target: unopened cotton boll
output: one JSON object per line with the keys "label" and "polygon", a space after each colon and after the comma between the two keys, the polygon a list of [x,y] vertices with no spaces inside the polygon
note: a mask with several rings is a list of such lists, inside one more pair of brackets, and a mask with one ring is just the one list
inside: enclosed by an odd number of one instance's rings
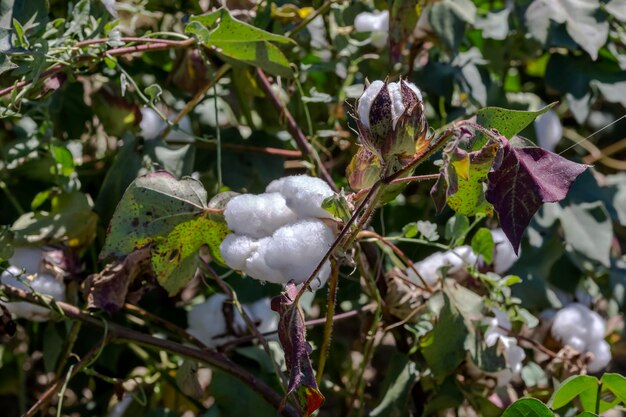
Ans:
{"label": "unopened cotton boll", "polygon": [[[54,277],[46,274],[32,274],[26,275],[22,274],[22,269],[15,266],[11,266],[1,274],[0,281],[2,284],[29,292],[33,291],[42,295],[50,296],[56,301],[65,301],[65,285]],[[52,314],[50,310],[41,306],[26,302],[10,302],[3,303],[10,312],[18,317],[36,321],[45,321],[49,319]],[[16,277],[28,282],[28,287]]]}
{"label": "unopened cotton boll", "polygon": [[334,192],[326,182],[319,178],[301,175],[291,176],[272,181],[266,188],[266,193],[280,193],[286,201],[286,205],[301,218],[308,217],[332,218],[332,215],[326,210],[322,208],[322,204],[325,199],[332,196]]}
{"label": "unopened cotton boll", "polygon": [[235,197],[229,201],[225,208],[224,215],[229,228],[236,233],[258,238],[270,235],[277,229],[297,219],[296,214],[288,207],[285,199],[282,194],[275,192],[269,192],[260,195],[244,194]]}

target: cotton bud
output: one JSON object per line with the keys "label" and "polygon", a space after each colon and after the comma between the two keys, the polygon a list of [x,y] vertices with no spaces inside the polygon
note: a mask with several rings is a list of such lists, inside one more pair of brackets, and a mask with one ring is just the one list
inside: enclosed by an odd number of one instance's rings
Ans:
{"label": "cotton bud", "polygon": [[378,80],[370,84],[359,99],[357,105],[358,118],[357,123],[362,144],[371,152],[379,157],[382,161],[386,162],[394,158],[410,156],[415,153],[417,141],[425,137],[427,130],[427,124],[424,113],[424,106],[420,90],[413,84],[403,80],[389,83]]}

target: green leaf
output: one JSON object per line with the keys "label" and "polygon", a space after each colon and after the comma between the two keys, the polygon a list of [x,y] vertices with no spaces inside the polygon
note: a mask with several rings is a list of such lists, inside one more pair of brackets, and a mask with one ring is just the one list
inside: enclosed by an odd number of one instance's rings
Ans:
{"label": "green leaf", "polygon": [[454,246],[463,244],[465,236],[469,229],[470,225],[468,217],[464,215],[460,214],[456,214],[454,217],[450,218],[446,224],[445,229],[445,238],[450,240]]}
{"label": "green leaf", "polygon": [[491,233],[489,229],[485,228],[480,228],[474,235],[471,241],[471,245],[472,249],[476,254],[481,255],[487,264],[491,264],[493,260],[494,241]]}
{"label": "green leaf", "polygon": [[54,372],[56,367],[57,362],[63,348],[64,338],[60,335],[55,322],[48,322],[43,335],[43,361],[46,372]]}
{"label": "green leaf", "polygon": [[13,254],[14,250],[13,239],[13,234],[10,229],[6,226],[0,226],[0,262],[10,259]]}
{"label": "green leaf", "polygon": [[416,368],[416,364],[403,354],[395,352],[391,359],[383,384],[384,389],[382,389],[383,395],[381,400],[376,407],[370,414],[371,417],[386,417],[399,416],[403,415],[406,410],[410,391],[419,378],[419,373]]}
{"label": "green leaf", "polygon": [[149,97],[150,101],[150,102],[153,106],[159,99],[162,93],[162,88],[157,84],[152,84],[150,85],[144,89],[144,93]]}
{"label": "green leaf", "polygon": [[196,254],[203,245],[207,244],[210,248],[214,248],[213,255],[219,263],[224,263],[219,252],[219,247],[224,238],[229,232],[225,223],[211,220],[201,216],[195,219],[186,221],[177,225],[167,236],[158,236],[153,239],[151,251],[151,262],[158,281],[170,294],[175,294],[186,285],[193,276],[197,267]]}
{"label": "green leaf", "polygon": [[95,237],[97,222],[97,215],[92,212],[92,203],[88,195],[77,192],[61,194],[52,198],[52,208],[50,212],[42,211],[26,213],[18,218],[12,226],[16,241],[20,244],[45,244],[64,243],[72,247],[84,247],[89,245]]}
{"label": "green leaf", "polygon": [[172,294],[176,292],[192,279],[195,268],[195,254],[200,246],[207,243],[215,261],[222,262],[218,247],[228,231],[222,216],[209,213],[206,191],[200,182],[190,178],[177,179],[166,171],[158,171],[138,178],[128,187],[116,209],[110,224],[101,258],[112,256],[123,257],[137,249],[152,244],[151,256],[152,264],[160,284]]}
{"label": "green leaf", "polygon": [[610,267],[610,259],[611,245],[613,237],[613,227],[612,222],[603,202],[597,201],[593,203],[571,204],[563,209],[560,215],[561,222],[565,236],[565,241],[573,247],[573,249],[591,259],[599,262],[606,267]]}
{"label": "green leaf", "polygon": [[539,400],[532,398],[522,398],[513,403],[506,409],[502,415],[502,417],[554,417],[554,413]]}
{"label": "green leaf", "polygon": [[[285,44],[293,43],[291,39],[283,36],[270,33],[233,18],[227,9],[220,9],[207,15],[191,17],[185,31],[196,35],[202,44],[225,58],[246,64],[260,67],[273,74],[284,76],[292,76],[292,71],[290,67],[290,63],[280,49],[270,42]],[[218,25],[208,33],[199,27],[198,22],[208,28]]]}
{"label": "green leaf", "polygon": [[504,136],[509,139],[521,132],[527,126],[534,121],[537,117],[546,112],[558,103],[554,102],[537,111],[526,111],[512,110],[496,107],[487,107],[480,110],[477,116],[477,123],[486,128],[491,129],[496,129]]}
{"label": "green leaf", "polygon": [[580,402],[584,411],[595,410],[595,406],[598,399],[598,378],[587,375],[574,375],[563,382],[554,393],[552,397],[548,403],[552,409],[558,409],[568,404],[577,397],[580,397]]}
{"label": "green leaf", "polygon": [[626,404],[626,377],[620,374],[614,373],[604,373],[601,378],[601,382],[604,388],[606,388],[612,392],[622,403]]}
{"label": "green leaf", "polygon": [[453,372],[464,359],[466,354],[465,345],[465,340],[469,333],[462,316],[453,305],[447,295],[444,294],[444,304],[441,310],[436,324],[432,332],[425,336],[421,343],[422,352],[427,363],[433,373],[436,380],[442,382],[447,376]]}

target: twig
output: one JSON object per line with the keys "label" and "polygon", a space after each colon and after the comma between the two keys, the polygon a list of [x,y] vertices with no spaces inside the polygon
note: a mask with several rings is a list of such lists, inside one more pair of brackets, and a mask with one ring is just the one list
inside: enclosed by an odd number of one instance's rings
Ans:
{"label": "twig", "polygon": [[320,354],[319,358],[316,378],[318,385],[321,383],[328,354],[331,342],[337,293],[339,272],[339,267],[336,261],[333,260],[331,264],[331,274],[328,282],[327,305],[327,310],[325,320],[323,343],[320,349]]}
{"label": "twig", "polygon": [[68,380],[72,378],[90,364],[93,359],[99,354],[103,345],[107,343],[108,336],[89,350],[80,361],[71,367],[71,370],[67,376],[63,378],[57,378],[53,384],[45,391],[22,417],[31,417],[35,415],[40,408],[49,403],[50,400],[65,383]]}
{"label": "twig", "polygon": [[319,157],[319,156],[306,137],[287,108],[282,104],[272,89],[271,83],[262,69],[257,68],[257,75],[260,81],[261,87],[274,106],[285,118],[287,122],[287,128],[295,140],[298,147],[304,155],[308,155],[312,158],[320,176],[325,180],[334,191],[338,191],[334,181]]}
{"label": "twig", "polygon": [[[301,415],[293,406],[287,404],[280,410],[282,397],[264,382],[233,362],[226,356],[217,352],[199,349],[187,346],[165,339],[161,339],[136,331],[115,323],[108,323],[107,328],[112,341],[118,342],[131,341],[141,345],[191,358],[227,373],[254,390],[285,417],[300,417]],[[101,328],[105,327],[104,322],[82,311],[73,305],[62,302],[54,302],[64,315],[74,320],[78,320],[93,326]],[[39,297],[34,294],[13,287],[0,284],[0,290],[10,297],[20,299],[46,307],[45,302]]]}

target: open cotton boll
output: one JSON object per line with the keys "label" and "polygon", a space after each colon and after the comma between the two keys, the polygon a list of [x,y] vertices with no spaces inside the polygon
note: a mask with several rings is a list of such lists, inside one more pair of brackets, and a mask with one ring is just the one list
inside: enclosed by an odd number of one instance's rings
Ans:
{"label": "open cotton boll", "polygon": [[334,241],[334,233],[322,220],[314,219],[304,219],[278,229],[274,234],[268,244],[266,257],[267,265],[275,269],[281,270],[288,280],[292,279],[299,284],[306,280],[314,270]]}
{"label": "open cotton boll", "polygon": [[490,230],[494,241],[494,255],[493,260],[494,272],[501,275],[508,271],[517,260],[519,256],[515,254],[514,249],[509,240],[501,228]]}
{"label": "open cotton boll", "polygon": [[255,238],[260,238],[271,235],[274,231],[284,225],[296,220],[297,216],[287,205],[284,197],[280,194],[276,192],[270,192],[258,195],[244,194],[235,197],[228,202],[225,209],[224,214],[228,227],[236,233],[242,235],[246,235]]}
{"label": "open cotton boll", "polygon": [[507,315],[499,309],[495,308],[492,310],[495,316],[496,317],[490,317],[483,319],[483,324],[489,325],[485,333],[485,342],[488,347],[494,346],[500,338],[508,335],[508,330],[511,330],[512,324],[509,319]]}
{"label": "open cotton boll", "polygon": [[[448,267],[448,273],[452,274],[459,271],[465,264],[472,264],[476,262],[477,257],[469,246],[461,246],[450,251],[434,253],[423,260],[414,264],[414,268],[419,272],[421,277],[430,285],[434,285],[439,280],[440,274],[440,269],[444,267]],[[411,267],[406,270],[408,279],[418,284],[422,283]]]}
{"label": "open cotton boll", "polygon": [[505,386],[513,377],[521,372],[522,363],[525,358],[525,353],[523,349],[519,347],[515,338],[508,336],[508,331],[513,327],[506,313],[494,307],[493,312],[496,317],[486,318],[482,320],[483,324],[487,324],[488,328],[485,332],[485,342],[486,346],[491,347],[499,343],[505,360],[506,368],[492,374],[497,378],[497,386]]}
{"label": "open cotton boll", "polygon": [[[21,281],[17,279],[18,275],[22,279],[27,281],[32,289],[37,293],[50,296],[57,301],[65,301],[65,285],[54,277],[46,274],[41,274],[23,275],[21,269],[11,265],[7,270],[3,272],[0,278],[0,282],[5,285],[30,292],[32,292],[30,288]],[[49,309],[27,302],[10,302],[8,303],[3,303],[9,311],[17,317],[24,318],[35,321],[46,321],[53,315]]]}
{"label": "open cotton boll", "polygon": [[267,258],[269,251],[269,246],[272,240],[271,236],[258,240],[258,246],[256,250],[252,252],[251,256],[246,261],[246,266],[243,271],[248,275],[253,278],[263,281],[282,284],[286,283],[290,280],[284,276],[282,271],[276,268],[270,267],[267,262]]}
{"label": "open cotton boll", "polygon": [[263,298],[251,304],[247,304],[247,309],[257,325],[256,326],[260,333],[266,333],[276,331],[278,327],[278,321],[279,317],[277,313],[271,310],[271,298]]}
{"label": "open cotton boll", "polygon": [[[538,145],[543,148],[553,152],[562,137],[563,132],[563,128],[557,113],[551,109],[539,116],[534,122],[534,126]],[[544,102],[541,106],[545,106]]]}
{"label": "open cotton boll", "polygon": [[[604,321],[597,313],[578,303],[574,303],[565,307],[557,312],[554,318],[551,331],[553,336],[558,340],[565,344],[573,346],[569,343],[574,338],[580,339],[585,345],[582,349],[586,349],[596,341],[603,339],[606,329]],[[571,343],[580,344],[576,339]]]}
{"label": "open cotton boll", "polygon": [[16,267],[21,270],[25,270],[27,274],[39,273],[43,257],[43,252],[41,248],[37,247],[19,247],[14,249],[14,252],[9,261],[11,265]]}
{"label": "open cotton boll", "polygon": [[300,217],[309,217],[332,218],[332,215],[326,210],[322,208],[323,201],[335,193],[326,182],[319,178],[305,175],[298,175],[296,176],[291,176],[272,181],[266,188],[266,192],[271,193],[280,193],[286,201],[286,205]]}
{"label": "open cotton boll", "polygon": [[[140,130],[139,135],[146,140],[152,140],[158,138],[167,127],[167,124],[152,108],[146,107],[141,108],[142,119],[139,125]],[[178,123],[179,130],[171,129],[167,136],[163,139],[174,141],[192,141],[192,139],[187,132],[191,132],[192,128],[191,121],[187,115]],[[169,119],[173,120],[174,116]]]}
{"label": "open cotton boll", "polygon": [[229,234],[223,241],[220,246],[220,252],[226,264],[232,269],[241,271],[245,269],[247,259],[251,257],[254,251],[256,251],[258,247],[258,243],[256,240],[245,235]]}
{"label": "open cotton boll", "polygon": [[604,340],[600,340],[589,346],[588,351],[593,354],[593,358],[588,365],[588,371],[594,373],[598,372],[605,368],[611,360],[612,356],[609,344]]}
{"label": "open cotton boll", "polygon": [[389,13],[386,9],[385,11],[367,12],[359,13],[356,17],[354,22],[355,32],[371,32],[371,42],[376,48],[381,49],[386,46],[387,42],[389,27]]}
{"label": "open cotton boll", "polygon": [[[228,334],[227,318],[224,313],[224,303],[229,302],[229,297],[224,294],[217,293],[211,296],[204,302],[193,306],[187,315],[188,325],[188,332],[211,348],[230,339],[234,335]],[[232,305],[232,324],[232,329],[239,334],[243,334],[246,330],[246,323],[236,307]],[[244,310],[247,312],[244,306]]]}

